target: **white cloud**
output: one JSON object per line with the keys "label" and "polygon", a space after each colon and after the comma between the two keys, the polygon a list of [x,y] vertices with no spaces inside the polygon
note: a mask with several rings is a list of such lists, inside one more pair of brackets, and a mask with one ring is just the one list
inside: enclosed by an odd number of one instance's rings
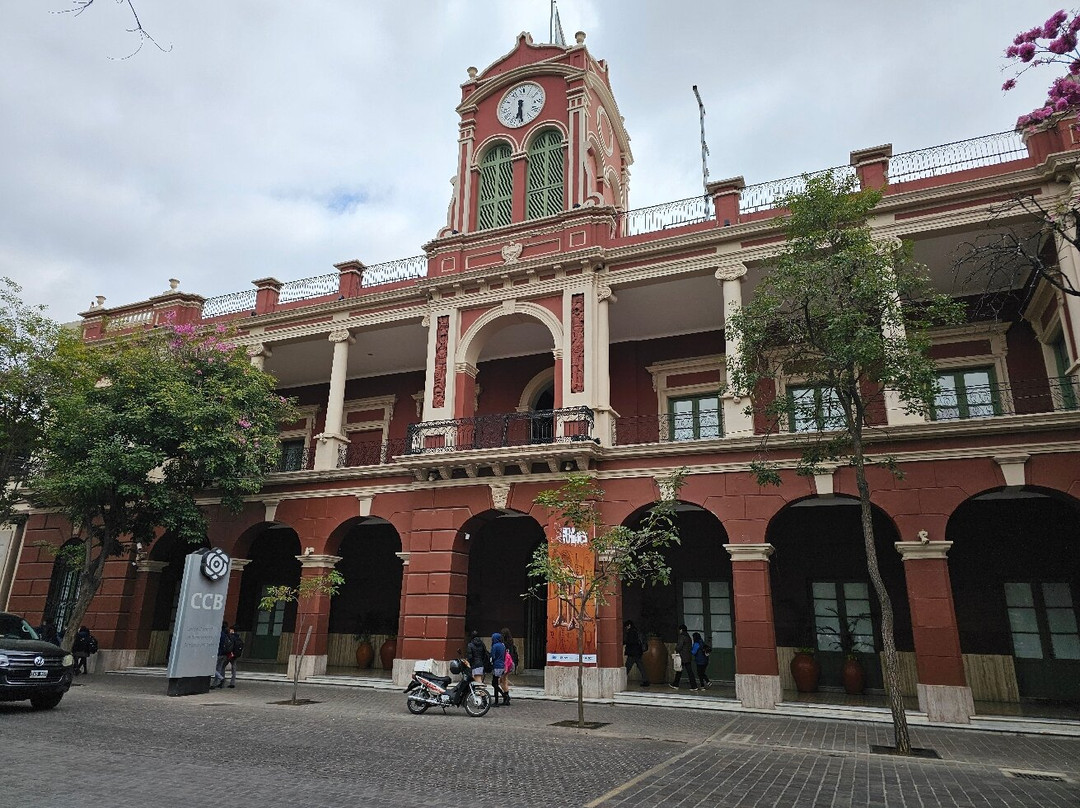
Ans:
{"label": "white cloud", "polygon": [[[69,321],[99,293],[113,306],[163,292],[169,277],[182,278],[182,289],[210,296],[249,288],[250,280],[271,275],[287,280],[327,273],[334,262],[355,258],[371,263],[418,254],[443,223],[457,151],[457,105],[468,65],[483,68],[512,48],[519,30],[547,40],[549,2],[312,0],[302,3],[136,0],[143,23],[169,53],[147,46],[134,58],[117,61],[136,45],[122,4],[99,2],[79,17],[52,14],[65,0],[7,4],[0,34],[0,103],[7,124],[0,128],[0,271],[23,284],[27,301],[49,303],[52,316]],[[641,206],[694,195],[700,187],[697,107],[690,88],[697,83],[705,100],[713,179],[743,174],[748,184],[846,163],[851,150],[891,141],[898,152],[1003,130],[1043,98],[1048,76],[1028,75],[1014,93],[1001,94],[1001,53],[1015,32],[1041,22],[1054,8],[1026,0],[881,3],[832,2],[593,2],[562,0],[560,11],[567,38],[583,28],[592,55],[606,60],[635,151],[630,203]],[[355,194],[355,204],[336,210],[330,199]]]}

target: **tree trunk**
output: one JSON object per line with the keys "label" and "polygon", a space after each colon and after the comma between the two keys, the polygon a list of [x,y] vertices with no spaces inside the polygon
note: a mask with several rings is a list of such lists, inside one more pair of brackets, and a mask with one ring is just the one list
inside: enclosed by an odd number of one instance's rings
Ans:
{"label": "tree trunk", "polygon": [[578,727],[583,729],[585,725],[584,716],[583,694],[584,646],[584,638],[585,632],[584,619],[586,610],[584,603],[578,616],[577,634],[578,656],[577,687],[578,715]]}
{"label": "tree trunk", "polygon": [[882,621],[881,629],[884,657],[883,672],[893,722],[896,751],[902,754],[910,754],[911,748],[909,733],[901,690],[899,663],[894,634],[894,615],[890,597],[881,578],[877,556],[873,525],[869,486],[866,479],[861,424],[852,433],[854,467],[860,502],[861,518],[868,572],[879,603]]}
{"label": "tree trunk", "polygon": [[91,553],[95,548],[92,538],[86,540],[84,553],[83,568],[79,576],[78,594],[74,605],[68,614],[64,626],[57,626],[57,630],[62,632],[61,646],[66,653],[71,651],[75,636],[101,583],[105,564],[107,559],[104,547],[111,542],[104,541],[97,546],[98,552],[96,556]]}

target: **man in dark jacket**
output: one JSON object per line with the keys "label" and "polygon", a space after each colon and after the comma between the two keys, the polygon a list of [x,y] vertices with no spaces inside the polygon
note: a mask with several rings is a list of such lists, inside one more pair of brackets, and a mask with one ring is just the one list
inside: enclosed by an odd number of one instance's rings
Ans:
{"label": "man in dark jacket", "polygon": [[[693,642],[687,630],[687,626],[684,624],[679,626],[679,632],[675,650],[681,660],[682,668],[688,675],[691,691],[698,691],[698,686],[694,671],[692,648]],[[683,671],[677,671],[670,687],[678,689]]]}
{"label": "man in dark jacket", "polygon": [[642,663],[642,657],[645,650],[642,643],[642,636],[631,620],[626,620],[624,624],[624,631],[623,640],[625,655],[625,667],[628,677],[633,666],[637,666],[640,676],[642,687],[649,687],[650,683]]}
{"label": "man in dark jacket", "polygon": [[217,656],[217,660],[213,683],[211,685],[211,689],[216,688],[221,689],[225,683],[225,666],[228,661],[228,657],[232,649],[232,640],[229,630],[229,626],[227,622],[223,620],[219,641]]}
{"label": "man in dark jacket", "polygon": [[468,661],[474,681],[483,682],[484,670],[486,665],[490,663],[490,657],[487,649],[477,631],[473,631],[470,636],[470,640],[467,647],[467,657]]}

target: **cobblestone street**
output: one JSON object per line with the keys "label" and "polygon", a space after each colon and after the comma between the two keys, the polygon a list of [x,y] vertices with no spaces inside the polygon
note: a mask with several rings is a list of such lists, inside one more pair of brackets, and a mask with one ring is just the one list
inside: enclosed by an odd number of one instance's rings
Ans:
{"label": "cobblestone street", "polygon": [[[936,750],[942,760],[904,759],[870,753],[868,745],[891,743],[889,728],[871,724],[674,709],[586,705],[586,719],[609,723],[593,732],[556,727],[552,723],[577,716],[573,703],[519,700],[478,720],[459,710],[410,716],[400,693],[359,688],[302,685],[300,696],[319,702],[298,707],[270,704],[291,696],[289,685],[241,681],[236,689],[183,698],[166,698],[163,678],[98,674],[78,683],[55,711],[35,713],[25,704],[0,704],[0,803],[21,808],[233,805],[238,806],[639,806],[1080,806],[1080,739],[918,728],[912,730],[914,744]],[[1063,780],[1008,776],[1002,769],[1040,772]]]}

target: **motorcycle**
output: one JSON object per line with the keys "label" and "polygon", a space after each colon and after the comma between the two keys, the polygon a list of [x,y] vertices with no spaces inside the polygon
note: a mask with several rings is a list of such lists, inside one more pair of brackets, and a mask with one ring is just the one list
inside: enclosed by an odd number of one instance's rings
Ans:
{"label": "motorcycle", "polygon": [[411,713],[418,715],[423,713],[431,707],[441,707],[445,713],[446,708],[452,706],[459,707],[464,706],[467,714],[473,717],[481,717],[487,713],[491,706],[491,696],[483,683],[473,681],[468,663],[461,659],[450,660],[449,666],[451,674],[460,675],[460,680],[454,686],[452,676],[440,676],[424,671],[414,671],[412,679],[405,691],[407,699],[407,707]]}

